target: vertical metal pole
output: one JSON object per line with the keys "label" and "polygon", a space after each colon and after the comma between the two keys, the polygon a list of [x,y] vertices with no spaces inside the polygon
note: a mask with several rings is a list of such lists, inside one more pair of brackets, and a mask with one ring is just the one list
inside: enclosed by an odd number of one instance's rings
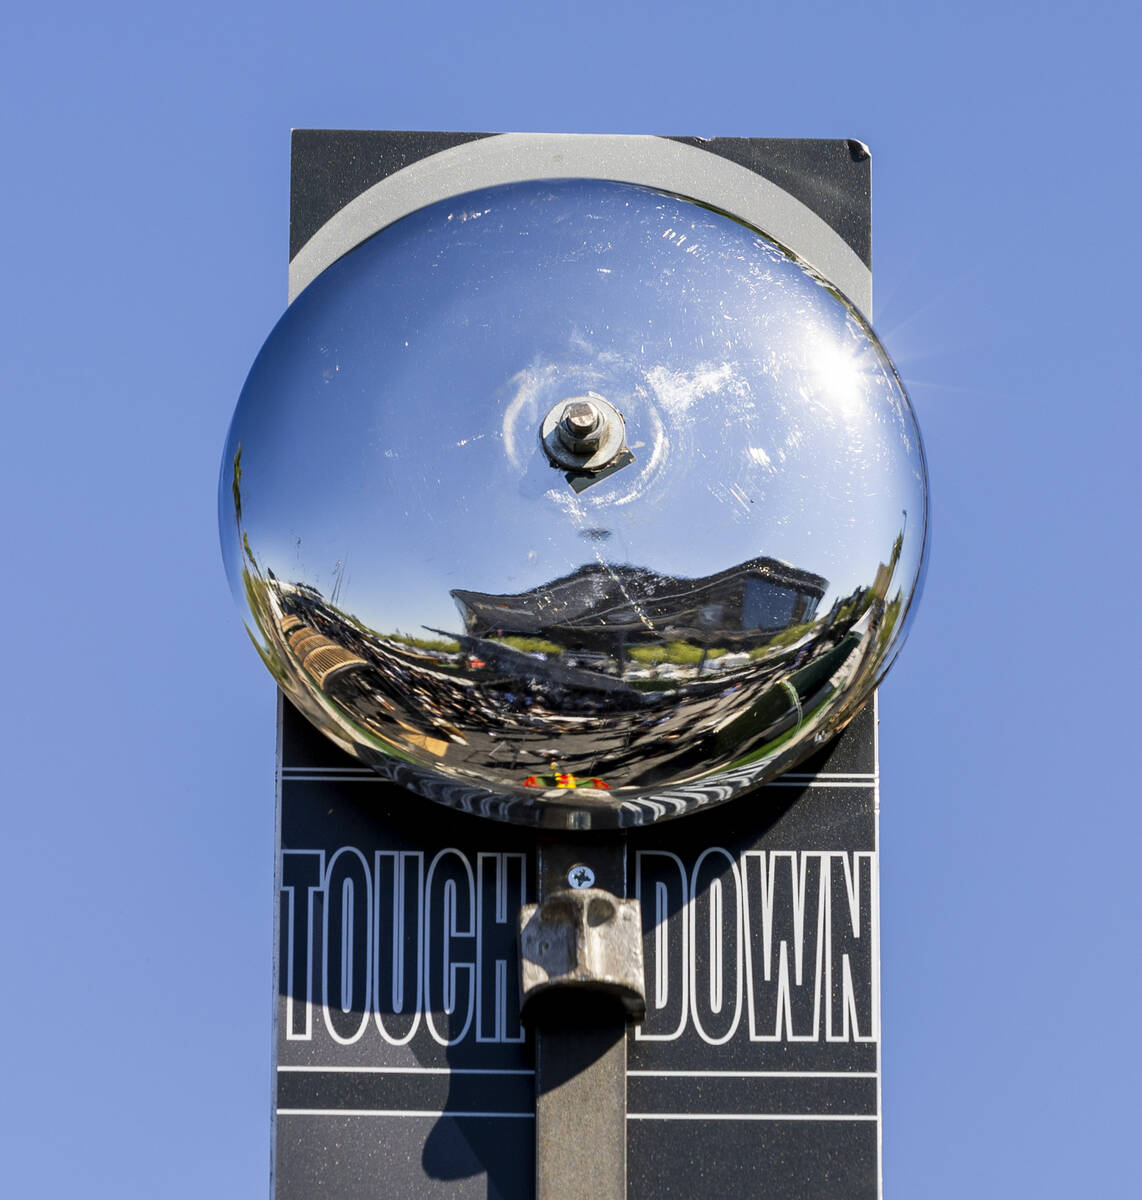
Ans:
{"label": "vertical metal pole", "polygon": [[619,1016],[608,1025],[573,1028],[536,1027],[536,1200],[623,1200],[626,1195],[626,1021]]}
{"label": "vertical metal pole", "polygon": [[[533,1022],[536,1069],[536,1200],[625,1200],[627,1177],[626,1105],[627,1014],[613,997],[579,990],[540,1005]],[[600,843],[541,842],[538,851],[538,902],[568,887],[571,872],[586,866],[594,876],[594,885],[621,897],[626,897],[625,844],[616,838]]]}

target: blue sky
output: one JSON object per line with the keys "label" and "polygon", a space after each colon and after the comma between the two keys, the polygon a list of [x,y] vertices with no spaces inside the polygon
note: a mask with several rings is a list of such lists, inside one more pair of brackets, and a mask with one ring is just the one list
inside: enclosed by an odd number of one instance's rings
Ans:
{"label": "blue sky", "polygon": [[375,5],[19,6],[0,18],[5,124],[0,319],[6,431],[0,480],[7,537],[2,845],[6,860],[0,955],[4,967],[0,1160],[10,1196],[263,1196],[269,1160],[274,691],[233,614],[214,529],[216,469],[231,412],[251,360],[285,304],[290,127],[589,131],[861,138],[873,148],[875,323],[909,387],[930,455],[934,537],[924,605],[881,698],[885,1194],[902,1197],[1126,1195],[1135,1184],[1140,989],[1136,745],[1137,450],[1138,199],[1136,11],[1125,4],[596,4]]}

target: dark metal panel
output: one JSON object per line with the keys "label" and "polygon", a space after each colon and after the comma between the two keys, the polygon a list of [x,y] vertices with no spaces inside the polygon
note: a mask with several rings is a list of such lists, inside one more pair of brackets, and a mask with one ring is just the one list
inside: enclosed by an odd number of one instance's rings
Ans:
{"label": "dark metal panel", "polygon": [[[292,137],[290,248],[291,260],[310,237],[340,209],[381,179],[431,154],[486,137],[487,133],[362,131],[356,130],[293,130]],[[705,138],[680,137],[671,139],[702,148],[745,167],[775,183],[817,213],[838,232],[867,265],[871,265],[871,232],[869,214],[871,166],[868,150],[859,142],[849,139]]]}
{"label": "dark metal panel", "polygon": [[291,145],[290,258],[335,213],[379,180],[428,155],[487,136],[479,133],[401,132],[346,130],[299,130],[292,131]]}
{"label": "dark metal panel", "polygon": [[869,150],[855,139],[683,138],[677,140],[695,145],[740,164],[772,181],[800,200],[836,229],[866,264],[871,267],[871,234],[869,218],[871,167]]}
{"label": "dark metal panel", "polygon": [[[281,984],[278,1006],[277,1196],[310,1196],[317,1177],[329,1198],[381,1195],[529,1197],[532,1193],[534,1070],[519,1021],[515,976],[514,909],[534,875],[534,835],[514,827],[414,803],[331,746],[286,704],[283,714]],[[648,1018],[626,1041],[630,1196],[751,1194],[763,1179],[767,1198],[876,1196],[878,1089],[874,717],[871,707],[803,772],[715,810],[629,834],[625,869],[629,890],[643,901]],[[357,941],[353,969],[344,966],[346,880],[368,892],[369,945]],[[444,1047],[428,1026],[425,1009],[441,1005],[444,954],[458,971],[453,1017],[435,1016],[436,1034],[455,1036],[473,1012],[465,1034]],[[342,1013],[342,973],[365,979],[364,961],[374,990],[365,1004],[363,983]],[[448,883],[454,886],[454,935],[446,938],[440,907]],[[711,939],[711,896],[720,890],[721,937]],[[591,1059],[570,1037],[562,1050]]]}

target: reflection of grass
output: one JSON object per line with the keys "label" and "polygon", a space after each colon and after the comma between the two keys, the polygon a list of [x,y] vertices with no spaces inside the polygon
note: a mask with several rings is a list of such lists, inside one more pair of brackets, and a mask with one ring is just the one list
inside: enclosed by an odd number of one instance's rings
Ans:
{"label": "reflection of grass", "polygon": [[277,683],[284,688],[288,688],[288,676],[279,659],[275,654],[261,642],[247,624],[243,621],[243,626],[257,653]]}
{"label": "reflection of grass", "polygon": [[797,625],[793,625],[775,634],[769,641],[769,646],[786,646],[798,641],[816,627],[814,622]]}
{"label": "reflection of grass", "polygon": [[498,642],[525,653],[542,653],[550,655],[558,655],[564,649],[557,644],[540,638],[521,636],[504,636],[493,639]]}
{"label": "reflection of grass", "polygon": [[393,641],[416,649],[449,653],[456,653],[461,649],[458,642],[444,639],[419,637],[405,634],[398,631],[393,633],[381,635],[387,640]]}
{"label": "reflection of grass", "polygon": [[249,610],[256,619],[257,634],[245,621],[243,625],[257,653],[277,683],[284,688],[288,685],[288,673],[270,641],[271,631],[275,630],[273,610],[268,598],[268,589],[264,581],[243,566],[241,576],[243,589]]}
{"label": "reflection of grass", "polygon": [[[665,663],[676,665],[696,665],[703,659],[703,647],[687,642],[676,641],[659,645],[634,647],[628,650],[628,657],[645,665],[656,666]],[[706,659],[715,659],[724,656],[728,651],[724,648],[710,648],[705,653]]]}

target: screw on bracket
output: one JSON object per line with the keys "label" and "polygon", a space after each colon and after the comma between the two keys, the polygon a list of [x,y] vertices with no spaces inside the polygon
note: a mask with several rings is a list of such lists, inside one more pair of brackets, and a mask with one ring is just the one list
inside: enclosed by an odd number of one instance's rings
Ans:
{"label": "screw on bracket", "polygon": [[574,889],[591,888],[595,882],[595,875],[591,868],[583,864],[575,864],[568,873],[567,880],[570,887]]}

